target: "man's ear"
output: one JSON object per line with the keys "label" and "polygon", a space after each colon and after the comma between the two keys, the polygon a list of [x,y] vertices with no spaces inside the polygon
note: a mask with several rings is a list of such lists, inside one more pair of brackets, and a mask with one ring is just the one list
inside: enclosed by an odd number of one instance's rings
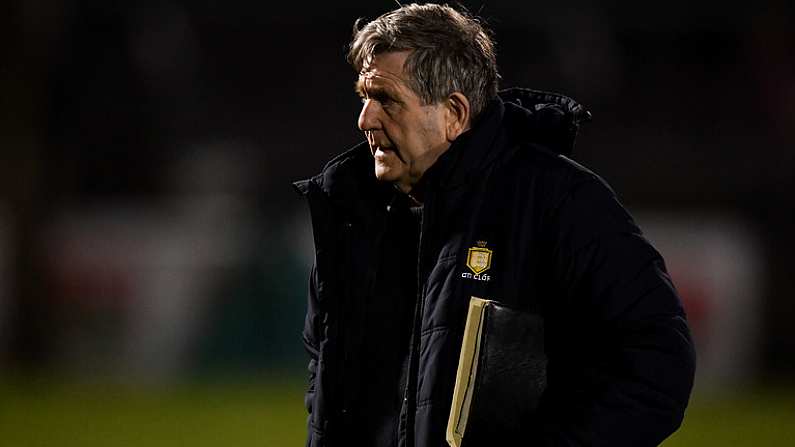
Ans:
{"label": "man's ear", "polygon": [[448,141],[451,142],[470,127],[470,103],[466,96],[459,92],[454,92],[449,95],[445,104],[447,109],[446,118],[446,136]]}

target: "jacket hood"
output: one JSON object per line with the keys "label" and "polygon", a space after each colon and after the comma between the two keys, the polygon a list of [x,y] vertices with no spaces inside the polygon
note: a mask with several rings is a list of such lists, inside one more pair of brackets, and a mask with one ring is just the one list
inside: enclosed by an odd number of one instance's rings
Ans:
{"label": "jacket hood", "polygon": [[580,124],[591,120],[593,115],[583,106],[574,100],[562,94],[524,88],[510,88],[499,92],[498,95],[506,105],[505,120],[514,137],[521,142],[542,145],[556,152],[567,156],[572,153]]}

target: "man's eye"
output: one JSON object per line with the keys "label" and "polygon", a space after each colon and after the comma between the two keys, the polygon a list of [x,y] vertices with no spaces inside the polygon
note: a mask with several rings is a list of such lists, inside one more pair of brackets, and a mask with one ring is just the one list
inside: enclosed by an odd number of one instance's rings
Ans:
{"label": "man's eye", "polygon": [[378,95],[374,95],[370,96],[370,98],[382,104],[382,105],[386,105],[394,102],[390,96],[382,94],[376,94]]}
{"label": "man's eye", "polygon": [[368,100],[372,100],[377,102],[383,107],[387,107],[393,105],[395,102],[393,98],[389,96],[385,95],[375,94],[377,95],[371,95],[369,96],[363,95],[359,97],[362,104],[365,104]]}

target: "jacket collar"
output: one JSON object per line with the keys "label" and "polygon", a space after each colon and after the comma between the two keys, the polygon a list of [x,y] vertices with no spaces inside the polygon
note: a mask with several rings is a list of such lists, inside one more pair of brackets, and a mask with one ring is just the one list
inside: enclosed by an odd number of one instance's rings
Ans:
{"label": "jacket collar", "polygon": [[437,183],[444,188],[453,188],[465,183],[496,159],[503,145],[495,144],[503,137],[501,125],[504,117],[505,109],[502,99],[496,98],[489,102],[479,118],[472,128],[461,134],[437,160],[435,164],[427,170],[421,181],[423,187],[431,187]]}

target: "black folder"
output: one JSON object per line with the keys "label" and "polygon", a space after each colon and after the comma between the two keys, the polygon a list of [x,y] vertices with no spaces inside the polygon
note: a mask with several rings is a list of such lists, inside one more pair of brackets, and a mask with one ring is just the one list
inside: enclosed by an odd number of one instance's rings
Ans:
{"label": "black folder", "polygon": [[546,385],[546,371],[547,361],[544,349],[544,325],[541,316],[507,307],[496,301],[472,297],[470,301],[447,431],[447,442],[454,447],[488,446],[505,439],[519,440],[524,439]]}

